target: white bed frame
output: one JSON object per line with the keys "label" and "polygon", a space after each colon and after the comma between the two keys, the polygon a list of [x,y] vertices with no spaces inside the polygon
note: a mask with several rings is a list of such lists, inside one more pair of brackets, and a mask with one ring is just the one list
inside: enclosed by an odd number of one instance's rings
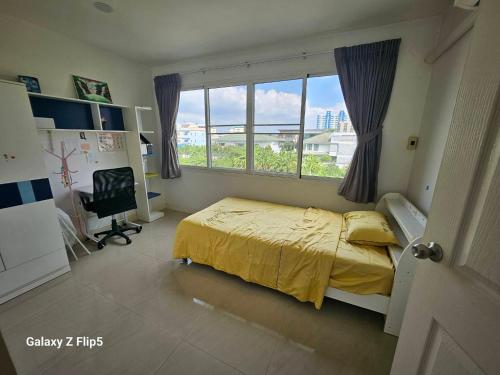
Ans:
{"label": "white bed frame", "polygon": [[[398,193],[386,193],[377,204],[375,210],[384,213],[388,219],[391,227],[403,247],[389,246],[388,250],[395,269],[394,281],[390,297],[378,294],[364,295],[356,294],[330,287],[325,291],[325,297],[331,298],[380,313],[385,315],[384,332],[398,337],[399,334],[416,265],[416,259],[412,253],[412,246],[422,238],[426,226],[427,218],[410,202],[402,195]],[[185,259],[188,264],[192,261]]]}
{"label": "white bed frame", "polygon": [[413,278],[416,265],[416,260],[412,253],[412,246],[422,238],[427,220],[423,214],[400,193],[386,193],[377,204],[375,210],[384,213],[388,218],[392,228],[404,248],[393,246],[388,247],[389,253],[395,268],[394,280],[391,295],[387,296],[377,294],[363,295],[351,293],[338,289],[329,287],[325,292],[325,296],[334,299],[384,314],[385,318],[384,332],[398,337],[401,326],[410,288]]}

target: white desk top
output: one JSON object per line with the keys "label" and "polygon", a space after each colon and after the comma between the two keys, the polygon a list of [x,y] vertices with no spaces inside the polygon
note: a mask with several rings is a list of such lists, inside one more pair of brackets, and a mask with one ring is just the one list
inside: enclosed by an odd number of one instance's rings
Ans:
{"label": "white desk top", "polygon": [[[73,189],[76,191],[82,193],[84,193],[92,195],[93,193],[93,185],[85,185],[83,186],[78,186]],[[138,182],[135,182],[135,185],[138,185]]]}

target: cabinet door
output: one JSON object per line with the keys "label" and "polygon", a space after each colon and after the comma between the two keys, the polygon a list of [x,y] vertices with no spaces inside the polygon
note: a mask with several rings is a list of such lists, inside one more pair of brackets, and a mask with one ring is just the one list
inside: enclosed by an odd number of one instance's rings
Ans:
{"label": "cabinet door", "polygon": [[0,82],[0,123],[1,127],[0,146],[0,183],[15,182],[42,178],[46,178],[47,174],[41,153],[42,151],[28,97],[25,86],[12,83]]}
{"label": "cabinet door", "polygon": [[0,252],[4,265],[7,270],[23,263],[42,256],[65,247],[64,246],[53,199],[41,201],[7,208],[0,210]]}

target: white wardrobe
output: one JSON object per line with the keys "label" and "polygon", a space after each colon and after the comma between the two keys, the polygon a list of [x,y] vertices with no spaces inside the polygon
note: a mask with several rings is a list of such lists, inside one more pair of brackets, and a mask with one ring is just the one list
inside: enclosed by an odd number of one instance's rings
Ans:
{"label": "white wardrobe", "polygon": [[25,86],[14,82],[0,80],[0,304],[70,270],[67,255],[60,230],[40,144]]}

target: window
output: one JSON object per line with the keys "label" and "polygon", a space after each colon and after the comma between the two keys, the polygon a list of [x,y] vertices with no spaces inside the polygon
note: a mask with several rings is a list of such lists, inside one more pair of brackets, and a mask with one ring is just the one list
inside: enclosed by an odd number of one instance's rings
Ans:
{"label": "window", "polygon": [[339,80],[337,75],[331,76],[313,77],[307,78],[307,85],[306,108],[304,124],[303,156],[301,169],[302,175],[343,178],[351,161],[357,143],[356,136],[351,124],[342,93]]}
{"label": "window", "polygon": [[208,90],[210,114],[209,119],[211,154],[211,166],[217,168],[242,169],[246,169],[246,146],[247,86],[231,86],[233,87],[214,88]]}
{"label": "window", "polygon": [[[332,75],[253,84],[254,93],[249,97],[246,90],[252,84],[235,86],[182,91],[180,95],[179,109],[176,123],[180,164],[185,165],[240,170],[247,170],[247,152],[253,161],[248,170],[261,173],[295,175],[341,178],[345,176],[357,144],[357,139],[348,114],[343,97],[338,76]],[[253,125],[251,129],[246,123],[253,107]],[[304,112],[302,110],[304,82],[307,88]],[[302,158],[299,158],[299,146],[302,141]],[[207,98],[208,108],[205,108],[205,95]],[[301,121],[303,121],[303,133],[301,133]],[[247,109],[247,100],[252,104]],[[247,138],[247,131],[252,133]]]}
{"label": "window", "polygon": [[179,157],[179,161],[181,165],[201,166],[207,166],[206,141],[205,113],[204,94],[204,90],[192,90],[188,91],[182,91],[180,94],[179,108],[176,122],[177,138],[177,142]]}
{"label": "window", "polygon": [[254,170],[261,172],[292,174],[297,173],[298,152],[297,148],[300,132],[300,128],[302,85],[302,80],[293,80],[274,82],[255,84],[254,109],[253,148]]}

